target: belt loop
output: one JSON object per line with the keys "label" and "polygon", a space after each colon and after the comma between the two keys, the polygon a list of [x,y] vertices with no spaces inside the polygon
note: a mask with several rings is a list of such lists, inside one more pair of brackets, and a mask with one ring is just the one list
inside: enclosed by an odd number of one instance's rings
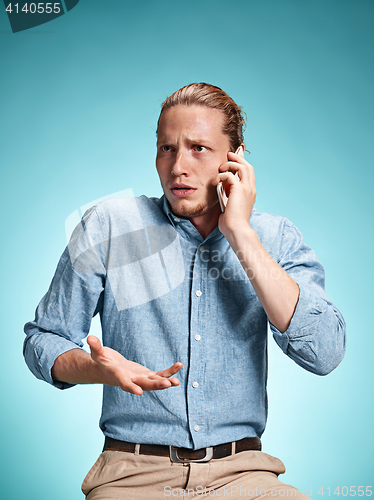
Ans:
{"label": "belt loop", "polygon": [[134,454],[137,455],[139,455],[140,448],[140,444],[135,444]]}
{"label": "belt loop", "polygon": [[235,455],[236,451],[236,442],[234,442],[236,441],[232,442],[232,452],[231,450],[232,455]]}

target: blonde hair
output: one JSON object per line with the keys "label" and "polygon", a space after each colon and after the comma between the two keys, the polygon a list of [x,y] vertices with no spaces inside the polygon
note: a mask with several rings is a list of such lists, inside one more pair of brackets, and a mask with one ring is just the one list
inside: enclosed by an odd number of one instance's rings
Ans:
{"label": "blonde hair", "polygon": [[245,114],[232,98],[225,93],[221,88],[205,83],[193,83],[179,89],[166,99],[162,104],[160,115],[158,120],[156,134],[158,133],[158,128],[161,116],[164,111],[174,106],[181,105],[198,105],[205,106],[222,111],[225,117],[225,121],[223,129],[223,133],[229,135],[230,144],[232,151],[236,151],[239,146],[244,142],[243,133],[245,126]]}

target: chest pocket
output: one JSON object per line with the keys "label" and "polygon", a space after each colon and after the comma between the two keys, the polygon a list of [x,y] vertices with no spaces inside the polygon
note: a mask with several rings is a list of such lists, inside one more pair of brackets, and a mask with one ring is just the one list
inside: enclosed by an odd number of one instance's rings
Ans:
{"label": "chest pocket", "polygon": [[216,310],[218,325],[221,334],[231,337],[240,338],[246,338],[258,332],[266,320],[266,316],[259,300],[248,278],[244,279],[218,279],[218,291],[217,310]]}

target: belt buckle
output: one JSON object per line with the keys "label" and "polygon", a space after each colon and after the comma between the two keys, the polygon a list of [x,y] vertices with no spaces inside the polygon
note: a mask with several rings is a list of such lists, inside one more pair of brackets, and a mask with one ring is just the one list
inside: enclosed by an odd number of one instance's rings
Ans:
{"label": "belt buckle", "polygon": [[178,456],[178,448],[171,446],[169,446],[169,452],[170,458],[172,462],[182,463],[195,462],[206,462],[210,461],[213,457],[213,447],[207,447],[205,448],[206,452],[206,456],[201,459],[183,459]]}

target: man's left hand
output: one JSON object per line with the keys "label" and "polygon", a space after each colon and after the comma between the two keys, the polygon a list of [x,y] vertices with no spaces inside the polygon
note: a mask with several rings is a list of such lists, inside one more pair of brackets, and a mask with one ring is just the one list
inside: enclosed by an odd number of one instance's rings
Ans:
{"label": "man's left hand", "polygon": [[[211,184],[216,185],[221,181],[225,185],[229,185],[229,193],[227,205],[224,212],[220,215],[218,225],[221,232],[229,239],[229,234],[241,229],[249,224],[249,220],[256,198],[255,175],[253,166],[249,164],[241,154],[228,152],[228,161],[220,166],[220,172]],[[239,178],[234,174],[238,173]]]}

